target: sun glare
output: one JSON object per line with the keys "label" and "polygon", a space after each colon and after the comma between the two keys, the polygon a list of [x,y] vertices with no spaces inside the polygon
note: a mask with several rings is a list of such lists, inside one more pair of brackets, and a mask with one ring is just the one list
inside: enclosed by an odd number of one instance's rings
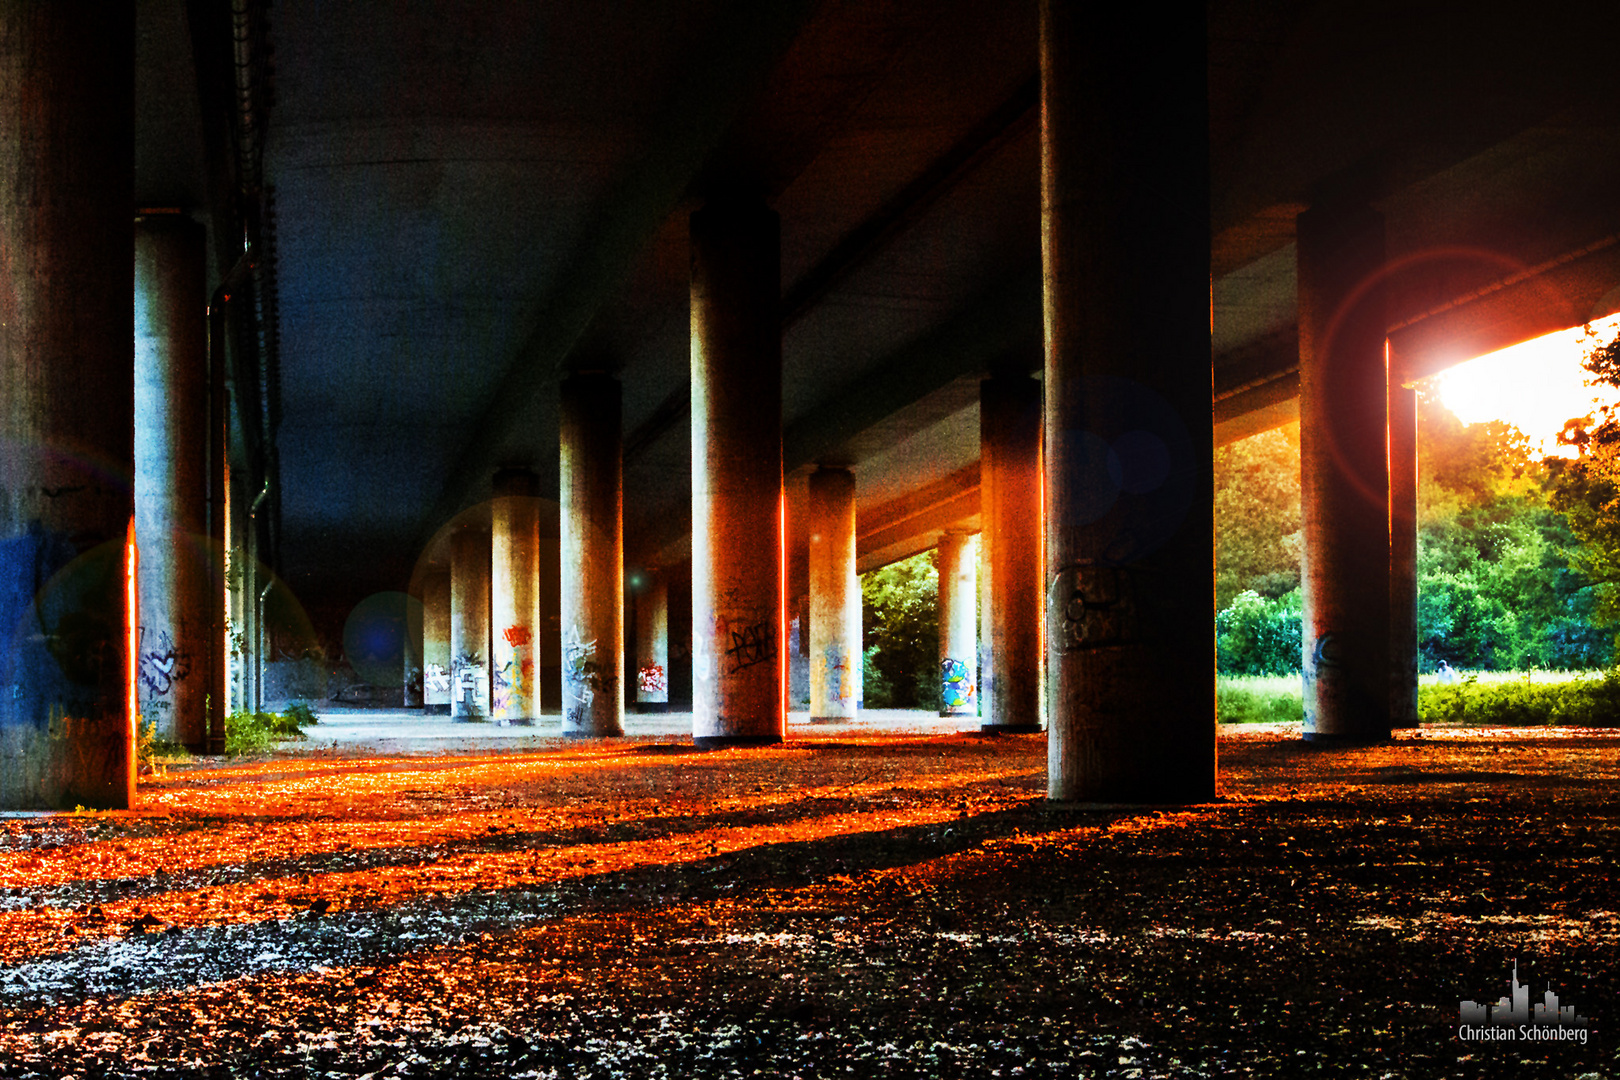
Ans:
{"label": "sun glare", "polygon": [[1608,342],[1620,331],[1620,314],[1590,323],[1592,336],[1588,338],[1584,326],[1559,331],[1462,363],[1421,383],[1465,424],[1501,419],[1517,426],[1541,454],[1573,454],[1572,449],[1558,446],[1556,437],[1568,419],[1594,413],[1600,403],[1620,402],[1620,391],[1587,385],[1582,360],[1592,346]]}

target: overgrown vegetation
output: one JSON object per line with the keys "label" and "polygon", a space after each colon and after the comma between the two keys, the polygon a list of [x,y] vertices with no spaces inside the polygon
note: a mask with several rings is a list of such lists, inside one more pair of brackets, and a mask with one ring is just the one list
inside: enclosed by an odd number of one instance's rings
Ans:
{"label": "overgrown vegetation", "polygon": [[[1620,727],[1620,668],[1603,672],[1506,672],[1499,677],[1472,675],[1450,685],[1427,680],[1419,686],[1419,715],[1422,723],[1482,726],[1549,726]],[[1304,716],[1301,681],[1297,676],[1223,677],[1217,678],[1217,713],[1221,723],[1300,722]]]}
{"label": "overgrown vegetation", "polygon": [[[1620,460],[1620,425],[1610,419],[1585,427],[1572,421],[1571,439],[1584,439],[1585,455],[1580,462],[1536,458],[1523,434],[1503,422],[1463,425],[1439,403],[1419,398],[1419,666],[1433,672],[1441,660],[1463,670],[1593,669],[1611,662],[1620,597],[1610,597],[1607,575],[1620,584],[1620,468],[1593,448],[1612,444]],[[1217,655],[1219,672],[1230,675],[1278,674],[1300,670],[1298,568],[1299,537],[1297,427],[1223,447],[1217,454]]]}
{"label": "overgrown vegetation", "polygon": [[278,741],[305,738],[303,728],[316,723],[315,714],[309,705],[300,702],[292,704],[282,713],[238,711],[227,715],[225,729],[225,751],[227,755],[244,755],[270,751]]}
{"label": "overgrown vegetation", "polygon": [[927,551],[862,576],[864,704],[874,708],[937,708],[939,689],[937,572],[934,551]]}

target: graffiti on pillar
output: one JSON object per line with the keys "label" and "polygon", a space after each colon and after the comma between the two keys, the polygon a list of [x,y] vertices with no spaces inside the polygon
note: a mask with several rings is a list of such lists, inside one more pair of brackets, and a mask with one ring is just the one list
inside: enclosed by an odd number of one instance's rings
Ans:
{"label": "graffiti on pillar", "polygon": [[1341,650],[1335,634],[1331,632],[1323,632],[1318,636],[1313,649],[1313,669],[1337,667],[1341,662]]}
{"label": "graffiti on pillar", "polygon": [[1057,650],[1063,652],[1111,644],[1130,639],[1136,632],[1134,608],[1129,579],[1125,571],[1114,566],[1092,563],[1067,566],[1053,577],[1048,596],[1050,639]]}
{"label": "graffiti on pillar", "polygon": [[139,631],[139,677],[148,694],[154,697],[168,696],[175,684],[187,678],[190,672],[191,663],[189,654],[176,648],[169,632],[165,630],[157,632],[152,641],[153,648],[148,649],[147,628],[141,627]]}
{"label": "graffiti on pillar", "polygon": [[434,704],[448,703],[451,698],[451,674],[443,665],[432,663],[425,665],[423,675],[424,699],[427,703]]}
{"label": "graffiti on pillar", "polygon": [[644,694],[659,694],[667,692],[667,680],[664,668],[656,663],[650,662],[639,667],[637,674],[638,690]]}
{"label": "graffiti on pillar", "polygon": [[527,718],[532,709],[534,690],[534,666],[531,645],[532,636],[529,628],[519,625],[504,628],[502,636],[511,650],[511,655],[493,675],[492,712],[497,717]]}
{"label": "graffiti on pillar", "polygon": [[761,622],[747,627],[740,631],[734,630],[729,631],[730,646],[726,651],[728,662],[727,673],[732,674],[764,662],[775,659],[777,652],[776,633],[773,625]]}
{"label": "graffiti on pillar", "polygon": [[963,661],[945,657],[941,662],[942,688],[942,705],[946,708],[960,708],[972,706],[974,699],[974,686],[968,665]]}
{"label": "graffiti on pillar", "polygon": [[571,628],[564,642],[563,653],[563,673],[565,682],[572,689],[574,700],[585,707],[593,703],[595,691],[600,681],[600,668],[596,661],[596,640],[584,641],[577,628]]}
{"label": "graffiti on pillar", "polygon": [[847,705],[854,697],[853,678],[848,656],[837,649],[836,645],[828,645],[821,656],[816,657],[817,677],[821,681],[827,701],[835,701],[841,705]]}
{"label": "graffiti on pillar", "polygon": [[474,652],[455,657],[452,678],[454,693],[454,701],[461,703],[463,715],[484,715],[485,703],[488,699],[488,672],[481,658]]}

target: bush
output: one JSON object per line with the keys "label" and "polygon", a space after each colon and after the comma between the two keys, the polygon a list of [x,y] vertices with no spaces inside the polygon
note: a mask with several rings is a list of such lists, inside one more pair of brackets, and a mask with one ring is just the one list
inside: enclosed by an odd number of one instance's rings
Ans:
{"label": "bush", "polygon": [[226,716],[225,751],[226,755],[238,755],[264,753],[272,749],[278,740],[304,738],[303,727],[316,722],[313,710],[305,703],[296,703],[282,713],[237,711]]}
{"label": "bush", "polygon": [[1471,675],[1459,683],[1423,685],[1419,689],[1419,716],[1424,723],[1457,723],[1486,726],[1519,726],[1556,725],[1610,728],[1620,726],[1620,669],[1609,669],[1602,678],[1572,679],[1554,682],[1532,682],[1528,678],[1482,681]]}
{"label": "bush", "polygon": [[1301,667],[1301,593],[1296,589],[1276,599],[1267,599],[1252,589],[1240,593],[1229,606],[1216,614],[1217,671],[1223,675],[1285,675],[1299,672]]}

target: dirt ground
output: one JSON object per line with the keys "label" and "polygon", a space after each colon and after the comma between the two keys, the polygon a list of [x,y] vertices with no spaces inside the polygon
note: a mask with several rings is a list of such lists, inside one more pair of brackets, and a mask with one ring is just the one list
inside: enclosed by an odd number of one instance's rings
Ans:
{"label": "dirt ground", "polygon": [[[1620,914],[1616,869],[1620,739],[1597,731],[1429,729],[1365,751],[1312,751],[1286,731],[1223,731],[1220,801],[1187,808],[1071,808],[1046,803],[1044,736],[871,737],[840,731],[771,748],[700,753],[677,741],[557,742],[529,752],[395,757],[292,752],[254,763],[202,764],[143,782],[136,811],[0,820],[0,1077],[846,1077],[1611,1076],[1616,1072]],[[1514,965],[1537,1003],[1549,987],[1591,1022],[1588,1042],[1485,1043],[1458,1039],[1458,1002],[1502,997]]]}

